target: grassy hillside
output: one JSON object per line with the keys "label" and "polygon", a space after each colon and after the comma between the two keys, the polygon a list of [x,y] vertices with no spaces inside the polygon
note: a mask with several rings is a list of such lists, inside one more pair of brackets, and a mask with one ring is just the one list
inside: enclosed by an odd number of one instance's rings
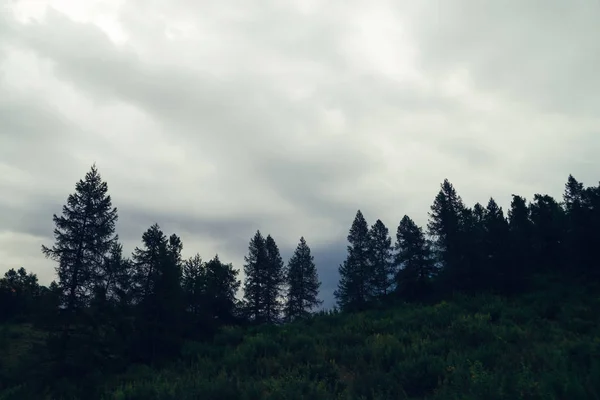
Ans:
{"label": "grassy hillside", "polygon": [[[230,328],[219,334],[213,344],[187,343],[180,360],[166,368],[154,369],[143,366],[132,366],[120,377],[99,377],[98,397],[105,399],[373,399],[600,399],[600,297],[597,291],[554,285],[553,289],[509,300],[494,296],[460,297],[431,306],[404,304],[389,310],[364,312],[360,314],[319,316],[310,321],[278,327]],[[6,346],[6,331],[2,350],[3,364],[6,369],[18,351],[27,351],[19,341],[36,337],[31,331],[21,330],[19,334],[12,333],[14,345]],[[5,390],[0,399],[24,398],[24,392]]]}

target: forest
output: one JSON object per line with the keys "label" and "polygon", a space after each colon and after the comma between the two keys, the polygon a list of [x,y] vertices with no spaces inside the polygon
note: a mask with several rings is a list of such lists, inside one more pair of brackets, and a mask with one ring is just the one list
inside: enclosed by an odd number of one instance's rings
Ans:
{"label": "forest", "polygon": [[17,399],[392,399],[600,399],[600,262],[600,185],[587,187],[569,174],[562,199],[535,193],[530,200],[515,194],[506,213],[494,200],[467,206],[449,180],[443,180],[430,208],[427,226],[420,226],[406,214],[392,234],[381,219],[369,224],[359,209],[350,225],[346,260],[340,265],[335,308],[321,310],[319,270],[310,251],[310,236],[300,237],[292,257],[284,262],[274,237],[258,230],[249,240],[241,282],[239,269],[216,255],[206,260],[199,254],[184,260],[182,239],[175,233],[165,233],[157,223],[147,229],[132,254],[125,255],[117,233],[118,212],[95,164],[76,185],[59,215],[54,215],[54,242],[42,246],[41,252],[55,263],[56,277],[47,287],[23,267],[9,269],[0,280],[0,400]]}

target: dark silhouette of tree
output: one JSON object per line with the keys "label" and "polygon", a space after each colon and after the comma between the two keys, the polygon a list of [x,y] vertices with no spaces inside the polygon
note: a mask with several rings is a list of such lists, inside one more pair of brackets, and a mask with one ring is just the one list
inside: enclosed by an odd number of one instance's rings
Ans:
{"label": "dark silhouette of tree", "polygon": [[178,352],[181,342],[184,305],[183,291],[181,286],[182,264],[181,256],[182,244],[180,238],[174,234],[167,238],[158,225],[154,224],[141,236],[144,247],[135,249],[132,258],[135,270],[134,275],[134,281],[137,292],[137,308],[136,319],[137,333],[136,337],[137,357],[150,362],[159,361]]}
{"label": "dark silhouette of tree", "polygon": [[267,256],[265,279],[265,312],[266,322],[271,323],[278,321],[280,319],[283,306],[284,274],[284,264],[277,245],[274,239],[269,234],[265,241],[265,245]]}
{"label": "dark silhouette of tree", "polygon": [[266,316],[266,276],[268,273],[268,256],[265,239],[258,230],[249,242],[249,252],[245,259],[244,270],[245,274],[244,289],[244,300],[247,317],[251,320],[257,323],[266,322]]}
{"label": "dark silhouette of tree", "polygon": [[370,286],[372,274],[370,263],[371,245],[368,225],[362,213],[358,210],[348,235],[347,239],[349,243],[347,258],[339,268],[340,279],[337,290],[333,293],[336,299],[339,307],[342,311],[351,311],[362,310],[366,308],[370,298]]}
{"label": "dark silhouette of tree", "polygon": [[115,225],[118,218],[117,209],[112,207],[111,197],[107,194],[108,190],[107,183],[103,181],[94,164],[85,177],[76,184],[76,192],[68,196],[67,205],[63,206],[63,212],[61,216],[54,215],[53,220],[56,226],[54,231],[55,243],[51,248],[42,245],[42,251],[45,256],[58,262],[57,272],[59,279],[58,283],[63,295],[63,304],[68,312],[72,313],[83,308],[88,305],[99,279],[99,272],[102,268],[107,254],[117,238],[115,234]]}
{"label": "dark silhouette of tree", "polygon": [[[118,218],[117,209],[112,207],[111,197],[107,194],[108,186],[102,179],[94,164],[88,173],[75,185],[75,193],[68,196],[67,204],[63,206],[61,216],[53,215],[55,225],[54,234],[55,242],[52,247],[42,246],[43,255],[59,263],[56,269],[61,296],[62,321],[56,320],[57,325],[62,325],[60,340],[50,335],[51,347],[57,350],[61,366],[56,368],[67,376],[82,373],[84,364],[89,363],[93,354],[81,350],[86,347],[93,351],[89,344],[95,340],[99,327],[88,311],[88,307],[101,281],[101,273],[108,253],[117,239],[115,232],[115,224]],[[77,334],[77,340],[72,340],[73,334]],[[70,348],[76,349],[77,353],[71,353]]]}
{"label": "dark silhouette of tree", "polygon": [[369,261],[371,270],[370,281],[370,296],[372,301],[379,301],[388,295],[391,287],[393,274],[392,242],[388,229],[379,218],[369,231],[370,248]]}
{"label": "dark silhouette of tree", "polygon": [[535,270],[534,272],[538,273],[548,271],[556,272],[562,270],[564,265],[564,254],[565,250],[564,245],[566,226],[566,217],[563,209],[557,201],[548,195],[535,194],[533,202],[529,205],[531,219],[533,226],[533,251]]}
{"label": "dark silhouette of tree", "polygon": [[513,292],[519,277],[519,271],[515,270],[510,264],[510,234],[508,221],[504,215],[503,209],[499,206],[493,198],[490,198],[483,218],[484,230],[484,236],[483,245],[485,257],[486,271],[486,287],[497,289],[505,293],[509,293]]}
{"label": "dark silhouette of tree", "polygon": [[206,281],[206,272],[204,263],[200,255],[196,254],[184,262],[183,267],[182,284],[186,306],[186,310],[193,329],[198,329],[200,324],[205,323],[208,318],[208,311],[205,303]]}
{"label": "dark silhouette of tree", "polygon": [[402,298],[408,300],[419,300],[424,298],[431,292],[431,281],[435,274],[436,270],[430,244],[427,240],[423,231],[409,216],[405,215],[401,220],[397,229],[395,248],[396,254],[394,263],[397,269],[395,277],[396,287],[396,294]]}
{"label": "dark silhouette of tree", "polygon": [[0,281],[0,320],[17,319],[23,321],[31,317],[39,311],[40,305],[41,288],[38,282],[37,275],[28,272],[22,267],[17,270],[13,269],[8,270]]}
{"label": "dark silhouette of tree", "polygon": [[530,280],[533,269],[533,265],[534,260],[532,256],[533,242],[533,225],[530,216],[530,211],[525,198],[512,194],[511,208],[508,213],[509,231],[510,236],[509,245],[510,251],[509,262],[506,267],[507,271],[513,277],[512,282],[513,291],[517,293],[523,291],[530,284]]}
{"label": "dark silhouette of tree", "polygon": [[485,222],[487,215],[487,211],[480,203],[476,203],[473,208],[464,208],[461,213],[460,227],[458,233],[459,253],[461,254],[459,263],[455,267],[456,277],[461,277],[453,282],[453,287],[463,291],[472,293],[480,291],[488,290],[492,284],[490,274],[489,258],[486,256],[485,239],[486,233]]}
{"label": "dark silhouette of tree", "polygon": [[594,235],[589,225],[591,218],[590,208],[587,201],[586,191],[583,184],[579,182],[571,175],[569,175],[563,196],[563,202],[566,215],[565,238],[565,254],[567,266],[572,273],[580,274],[589,269],[590,261],[590,251],[591,239]]}
{"label": "dark silhouette of tree", "polygon": [[318,278],[318,274],[311,251],[304,238],[305,237],[301,237],[298,245],[288,263],[285,273],[285,282],[287,286],[287,291],[284,311],[286,319],[290,321],[308,316],[312,310],[323,303],[318,297],[319,290],[321,283]]}
{"label": "dark silhouette of tree", "polygon": [[241,284],[237,277],[240,272],[234,268],[232,264],[226,264],[221,261],[217,254],[213,259],[204,264],[205,290],[205,294],[207,306],[211,313],[211,316],[219,325],[232,323],[236,321],[237,307],[236,294]]}
{"label": "dark silhouette of tree", "polygon": [[464,260],[465,240],[465,219],[471,214],[464,205],[462,200],[451,183],[446,178],[441,185],[441,189],[436,196],[429,215],[428,232],[432,239],[437,260],[442,266],[440,273],[446,290],[456,290],[467,289],[470,278],[470,266],[465,264]]}

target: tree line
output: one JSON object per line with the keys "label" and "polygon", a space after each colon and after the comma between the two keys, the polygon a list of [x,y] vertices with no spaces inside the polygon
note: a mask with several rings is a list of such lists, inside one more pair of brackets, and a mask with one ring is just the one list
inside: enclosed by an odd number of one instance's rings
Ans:
{"label": "tree line", "polygon": [[477,203],[472,207],[466,206],[454,187],[446,178],[431,207],[426,232],[407,215],[402,218],[396,232],[396,240],[393,246],[388,229],[380,219],[370,228],[362,213],[358,210],[347,239],[349,243],[347,258],[339,268],[340,280],[335,294],[338,307],[345,311],[357,311],[395,300],[412,301],[425,301],[449,295],[454,292],[473,294],[479,292],[490,292],[510,296],[530,289],[532,278],[538,274],[553,274],[558,277],[598,282],[600,275],[597,253],[600,243],[600,186],[587,188],[570,175],[566,184],[562,203],[548,195],[536,194],[529,204],[525,198],[514,194],[507,215],[494,199],[490,198],[486,206]]}
{"label": "tree line", "polygon": [[[60,215],[54,215],[54,245],[42,247],[43,255],[56,262],[57,279],[47,287],[39,284],[36,276],[23,269],[8,271],[0,282],[0,318],[4,321],[33,322],[48,334],[40,353],[46,354],[50,372],[43,376],[79,376],[97,368],[118,369],[133,363],[156,363],[175,358],[185,340],[209,340],[221,326],[286,322],[307,318],[323,303],[319,298],[320,281],[311,251],[305,239],[301,237],[293,255],[285,265],[273,236],[257,231],[251,239],[243,268],[245,278],[242,286],[238,270],[217,255],[205,262],[198,253],[189,259],[182,259],[183,243],[178,235],[164,233],[157,223],[142,234],[141,245],[127,258],[116,233],[117,209],[113,204],[106,185],[94,164],[69,197]],[[553,273],[572,278],[598,281],[600,277],[595,249],[600,245],[600,187],[586,187],[569,175],[562,203],[547,195],[536,194],[531,202],[514,194],[507,215],[492,197],[486,205],[466,206],[451,183],[445,179],[432,204],[426,231],[406,215],[400,220],[393,243],[388,229],[380,219],[370,226],[359,209],[349,231],[347,258],[339,267],[340,278],[335,294],[337,311],[352,312],[392,304],[396,301],[430,301],[459,292],[467,293],[492,292],[510,296],[528,290],[532,277],[540,273]],[[235,295],[241,288],[244,294],[240,301]]]}

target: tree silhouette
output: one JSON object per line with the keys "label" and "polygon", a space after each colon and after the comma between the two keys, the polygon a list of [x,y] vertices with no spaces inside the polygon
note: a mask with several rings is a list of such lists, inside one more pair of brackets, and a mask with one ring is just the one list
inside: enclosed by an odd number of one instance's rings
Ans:
{"label": "tree silhouette", "polygon": [[371,247],[371,241],[369,235],[369,229],[366,221],[360,210],[358,210],[348,235],[347,239],[349,243],[347,258],[339,268],[340,279],[337,290],[333,293],[340,309],[344,311],[352,311],[365,309],[370,299],[370,286],[372,274],[370,261]]}
{"label": "tree silhouette", "polygon": [[431,281],[436,271],[432,251],[423,231],[409,216],[405,215],[401,220],[397,229],[395,248],[396,253],[395,258],[395,263],[397,270],[395,278],[396,286],[396,294],[402,298],[409,300],[417,300],[422,299],[428,295],[431,289]]}
{"label": "tree silhouette", "polygon": [[314,260],[309,247],[302,236],[288,264],[285,273],[285,281],[287,285],[287,292],[284,312],[287,320],[291,321],[296,319],[305,317],[310,314],[311,310],[323,303],[318,298],[319,289],[321,284],[318,279],[318,275]]}

